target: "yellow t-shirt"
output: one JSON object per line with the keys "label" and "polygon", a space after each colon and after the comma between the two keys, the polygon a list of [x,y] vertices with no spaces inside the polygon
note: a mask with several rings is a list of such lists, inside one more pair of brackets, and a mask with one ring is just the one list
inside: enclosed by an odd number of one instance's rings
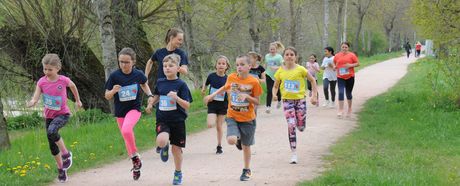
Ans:
{"label": "yellow t-shirt", "polygon": [[296,65],[296,67],[292,69],[288,70],[283,67],[283,66],[278,69],[274,76],[275,76],[276,80],[280,80],[281,82],[280,87],[281,95],[282,99],[304,99],[305,97],[305,90],[306,78],[308,73],[307,69],[302,66],[298,65]]}

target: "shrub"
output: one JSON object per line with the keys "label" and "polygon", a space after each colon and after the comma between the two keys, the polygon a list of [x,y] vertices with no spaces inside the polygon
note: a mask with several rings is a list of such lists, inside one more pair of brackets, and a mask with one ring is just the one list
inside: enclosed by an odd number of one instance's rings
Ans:
{"label": "shrub", "polygon": [[40,126],[44,123],[44,119],[39,112],[34,112],[30,114],[26,114],[15,117],[7,118],[7,126],[8,130],[14,130],[28,128],[34,128]]}

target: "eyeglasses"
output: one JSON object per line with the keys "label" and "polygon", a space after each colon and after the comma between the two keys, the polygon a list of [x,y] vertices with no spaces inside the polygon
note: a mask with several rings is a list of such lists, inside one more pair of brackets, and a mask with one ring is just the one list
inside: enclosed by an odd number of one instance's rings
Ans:
{"label": "eyeglasses", "polygon": [[119,63],[124,64],[130,64],[132,62],[126,61],[119,61]]}

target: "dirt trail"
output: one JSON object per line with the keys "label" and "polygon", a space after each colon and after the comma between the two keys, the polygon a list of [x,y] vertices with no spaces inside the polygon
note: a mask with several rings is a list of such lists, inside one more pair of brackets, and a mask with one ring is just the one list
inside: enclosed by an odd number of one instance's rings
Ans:
{"label": "dirt trail", "polygon": [[[187,136],[187,148],[184,149],[183,180],[184,185],[293,185],[300,181],[313,179],[322,172],[324,163],[322,157],[328,154],[330,146],[353,129],[356,125],[356,120],[338,119],[336,115],[336,109],[317,107],[309,105],[306,131],[298,134],[298,164],[289,164],[290,154],[287,133],[287,125],[281,110],[273,109],[271,114],[264,113],[264,106],[258,112],[256,136],[256,143],[253,147],[252,168],[253,175],[251,180],[246,182],[238,181],[243,166],[242,153],[233,146],[223,144],[224,153],[220,155],[215,155],[216,137],[215,128]],[[141,179],[133,182],[130,170],[132,163],[127,159],[122,161],[70,175],[67,185],[172,185],[174,166],[171,156],[167,163],[163,163],[156,152],[152,149],[142,153],[143,166]],[[353,93],[354,111],[358,113],[364,102],[370,98],[386,91],[407,73],[408,64],[416,60],[412,55],[410,59],[403,57],[396,58],[373,65],[361,70],[357,74]],[[325,100],[320,87],[320,102]],[[54,185],[62,185],[56,181]]]}

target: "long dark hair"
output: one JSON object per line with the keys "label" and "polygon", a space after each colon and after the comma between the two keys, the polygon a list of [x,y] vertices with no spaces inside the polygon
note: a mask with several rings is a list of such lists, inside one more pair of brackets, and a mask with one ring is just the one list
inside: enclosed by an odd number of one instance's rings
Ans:
{"label": "long dark hair", "polygon": [[334,53],[334,49],[332,47],[328,46],[329,47],[325,47],[324,49],[330,51],[333,57],[335,54]]}

